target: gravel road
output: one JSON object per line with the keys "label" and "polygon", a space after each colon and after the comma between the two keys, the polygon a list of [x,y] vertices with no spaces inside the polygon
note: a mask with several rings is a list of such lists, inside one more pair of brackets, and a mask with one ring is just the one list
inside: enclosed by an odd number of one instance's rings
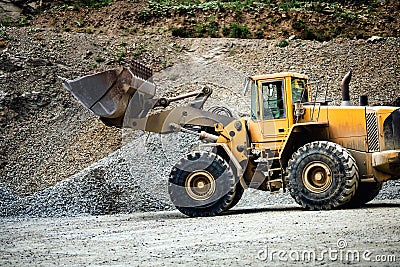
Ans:
{"label": "gravel road", "polygon": [[0,266],[53,265],[84,266],[90,265],[141,266],[168,266],[185,265],[208,266],[239,266],[292,265],[296,264],[313,265],[327,265],[350,264],[365,266],[398,266],[400,261],[400,248],[399,241],[400,231],[399,222],[400,201],[374,202],[363,209],[322,211],[304,211],[293,205],[272,205],[257,209],[241,207],[221,216],[208,218],[188,218],[176,211],[137,213],[127,215],[25,219],[21,218],[0,218]]}

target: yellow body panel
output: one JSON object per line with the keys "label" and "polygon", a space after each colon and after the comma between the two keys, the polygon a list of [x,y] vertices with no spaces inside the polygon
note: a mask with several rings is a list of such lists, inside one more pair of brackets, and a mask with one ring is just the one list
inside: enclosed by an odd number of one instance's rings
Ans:
{"label": "yellow body panel", "polygon": [[314,121],[323,122],[328,124],[329,141],[335,142],[345,147],[361,151],[366,151],[367,140],[366,119],[365,115],[366,111],[366,107],[353,106],[349,107],[341,106],[322,106],[318,107],[306,107],[304,118],[299,122],[307,122],[311,121],[312,114],[314,111]]}
{"label": "yellow body panel", "polygon": [[228,147],[239,163],[243,162],[243,161],[247,162],[248,157],[247,156],[247,150],[249,146],[248,141],[248,137],[246,127],[246,120],[242,119],[238,120],[232,122],[224,127],[220,124],[217,124],[215,128],[219,135],[219,139],[218,137],[217,143],[224,143],[228,145]]}

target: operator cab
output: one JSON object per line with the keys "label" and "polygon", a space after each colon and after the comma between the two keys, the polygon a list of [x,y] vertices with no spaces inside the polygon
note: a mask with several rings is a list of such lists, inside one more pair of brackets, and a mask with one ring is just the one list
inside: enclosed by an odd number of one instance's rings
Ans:
{"label": "operator cab", "polygon": [[294,106],[296,102],[305,103],[309,102],[310,94],[308,80],[307,76],[293,73],[278,73],[274,74],[255,76],[251,77],[246,87],[251,90],[251,117],[253,121],[288,119],[286,114],[292,114]]}
{"label": "operator cab", "polygon": [[278,151],[286,139],[289,132],[290,127],[298,121],[295,115],[295,108],[296,104],[310,102],[311,91],[308,81],[308,77],[305,75],[286,72],[273,74],[254,76],[247,81],[246,90],[251,91],[251,118],[248,123],[250,134],[254,143],[259,143],[259,145],[272,151]]}

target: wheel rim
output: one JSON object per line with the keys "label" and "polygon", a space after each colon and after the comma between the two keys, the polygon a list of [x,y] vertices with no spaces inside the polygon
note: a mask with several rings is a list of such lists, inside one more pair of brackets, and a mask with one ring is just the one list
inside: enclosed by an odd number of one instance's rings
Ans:
{"label": "wheel rim", "polygon": [[327,190],[331,186],[332,182],[332,172],[328,165],[322,162],[312,162],[305,167],[303,171],[302,178],[304,184],[307,189],[315,193],[321,193]]}
{"label": "wheel rim", "polygon": [[215,180],[214,177],[208,172],[203,170],[201,171],[196,171],[191,173],[186,180],[185,185],[186,191],[188,195],[192,198],[196,200],[206,200],[210,198],[214,193],[216,188]]}

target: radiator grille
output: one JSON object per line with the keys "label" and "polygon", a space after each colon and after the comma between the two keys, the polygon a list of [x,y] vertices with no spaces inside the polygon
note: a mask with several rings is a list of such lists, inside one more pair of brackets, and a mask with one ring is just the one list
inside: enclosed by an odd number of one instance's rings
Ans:
{"label": "radiator grille", "polygon": [[375,113],[367,113],[366,115],[367,133],[368,149],[370,152],[379,151],[379,134],[378,129],[377,118]]}

